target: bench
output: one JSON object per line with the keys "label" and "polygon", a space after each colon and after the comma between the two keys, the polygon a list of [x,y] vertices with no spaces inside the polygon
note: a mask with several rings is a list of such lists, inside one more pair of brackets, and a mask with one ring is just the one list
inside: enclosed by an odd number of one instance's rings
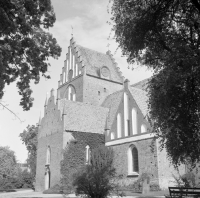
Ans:
{"label": "bench", "polygon": [[196,197],[194,198],[200,197],[200,188],[193,188],[177,187],[169,187],[169,191],[170,195],[171,198],[175,198],[190,197]]}

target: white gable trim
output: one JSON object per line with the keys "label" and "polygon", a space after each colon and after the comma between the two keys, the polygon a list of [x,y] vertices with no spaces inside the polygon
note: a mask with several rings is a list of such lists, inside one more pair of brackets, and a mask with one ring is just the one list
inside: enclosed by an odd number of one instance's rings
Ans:
{"label": "white gable trim", "polygon": [[106,142],[105,145],[108,146],[116,145],[125,143],[132,142],[145,139],[153,138],[155,135],[151,133],[144,133],[146,134],[142,134],[135,136],[129,137],[121,139],[113,140],[115,141]]}

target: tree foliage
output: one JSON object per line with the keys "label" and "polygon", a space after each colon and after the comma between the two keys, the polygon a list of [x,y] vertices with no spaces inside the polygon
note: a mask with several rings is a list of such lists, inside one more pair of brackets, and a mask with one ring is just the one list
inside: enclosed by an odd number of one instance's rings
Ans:
{"label": "tree foliage", "polygon": [[36,173],[36,169],[37,151],[37,146],[38,142],[37,138],[38,132],[38,126],[32,125],[33,126],[28,125],[26,129],[25,131],[24,129],[23,133],[20,133],[20,136],[22,141],[25,145],[28,151],[28,156],[27,163],[30,168],[31,172],[35,178]]}
{"label": "tree foliage", "polygon": [[75,173],[73,184],[75,186],[76,190],[76,194],[81,195],[85,195],[90,198],[106,198],[114,188],[115,186],[112,182],[112,180],[115,175],[115,170],[113,166],[113,150],[110,149],[104,146],[92,150],[91,155],[91,162],[89,165],[85,165],[76,175]]}
{"label": "tree foliage", "polygon": [[16,177],[17,173],[17,166],[16,158],[14,153],[15,152],[9,149],[11,148],[7,147],[4,147],[0,146],[0,189],[12,189],[14,185],[12,183],[14,177]]}
{"label": "tree foliage", "polygon": [[36,85],[39,81],[41,75],[47,78],[51,78],[47,74],[47,70],[50,65],[48,62],[49,57],[57,58],[61,54],[61,49],[57,43],[56,39],[48,32],[44,30],[52,27],[56,19],[50,0],[1,0],[0,3],[0,70],[0,99],[3,97],[5,84],[9,84],[17,80],[17,86],[19,89],[19,94],[22,96],[20,104],[24,110],[29,110],[33,103],[33,99],[31,96],[32,91],[30,88],[30,83],[32,79]]}
{"label": "tree foliage", "polygon": [[115,31],[115,37],[124,54],[128,57],[128,62],[133,64],[136,60],[154,70],[154,76],[149,80],[149,115],[153,124],[153,130],[160,139],[162,149],[165,145],[169,157],[175,165],[189,161],[193,164],[200,160],[200,121],[200,35],[200,0],[136,0],[113,0],[112,11],[113,30]]}
{"label": "tree foliage", "polygon": [[1,180],[3,178],[7,178],[11,177],[16,174],[16,164],[17,164],[15,155],[14,151],[10,150],[10,148],[8,147],[4,147],[0,146],[0,176]]}

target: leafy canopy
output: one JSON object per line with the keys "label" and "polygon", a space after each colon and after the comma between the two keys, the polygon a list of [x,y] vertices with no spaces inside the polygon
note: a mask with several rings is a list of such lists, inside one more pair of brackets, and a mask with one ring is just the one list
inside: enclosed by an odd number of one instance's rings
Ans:
{"label": "leafy canopy", "polygon": [[129,63],[139,62],[146,65],[154,71],[154,75],[149,81],[149,115],[153,124],[153,130],[160,139],[162,149],[165,145],[169,157],[175,165],[189,161],[193,164],[200,159],[200,121],[200,29],[200,0],[113,0],[112,11],[113,30],[115,31],[115,38],[121,48],[124,55],[126,55]]}
{"label": "leafy canopy", "polygon": [[32,107],[33,99],[31,96],[32,91],[30,88],[30,81],[33,80],[36,85],[39,81],[41,75],[47,78],[51,78],[47,73],[47,67],[51,65],[47,62],[49,57],[57,58],[61,54],[61,49],[57,43],[56,39],[48,32],[44,30],[52,27],[56,19],[50,0],[1,0],[0,3],[0,70],[0,99],[3,97],[5,84],[9,84],[17,80],[17,86],[19,90],[19,94],[22,96],[20,104],[24,110],[28,110]]}
{"label": "leafy canopy", "polygon": [[21,132],[20,135],[22,141],[25,145],[27,149],[29,154],[28,156],[27,163],[30,168],[32,174],[35,178],[36,173],[36,169],[37,151],[37,146],[38,142],[37,138],[38,132],[38,126],[32,125],[33,126],[29,126],[31,125],[27,126],[26,130],[24,130],[22,134]]}
{"label": "leafy canopy", "polygon": [[16,166],[17,164],[15,155],[14,151],[10,150],[10,148],[8,147],[4,147],[0,146],[0,180],[4,180],[2,179],[13,177],[15,174],[16,176]]}

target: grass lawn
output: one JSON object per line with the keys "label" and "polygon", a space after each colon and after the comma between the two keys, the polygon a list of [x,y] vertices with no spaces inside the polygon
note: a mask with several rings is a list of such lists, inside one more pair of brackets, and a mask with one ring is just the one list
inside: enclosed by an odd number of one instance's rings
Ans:
{"label": "grass lawn", "polygon": [[122,190],[124,191],[119,191],[121,192],[125,195],[123,196],[130,196],[145,197],[153,197],[158,196],[158,197],[160,196],[169,195],[169,191],[168,190],[158,191],[151,191],[147,194],[137,193],[133,192],[130,190]]}

